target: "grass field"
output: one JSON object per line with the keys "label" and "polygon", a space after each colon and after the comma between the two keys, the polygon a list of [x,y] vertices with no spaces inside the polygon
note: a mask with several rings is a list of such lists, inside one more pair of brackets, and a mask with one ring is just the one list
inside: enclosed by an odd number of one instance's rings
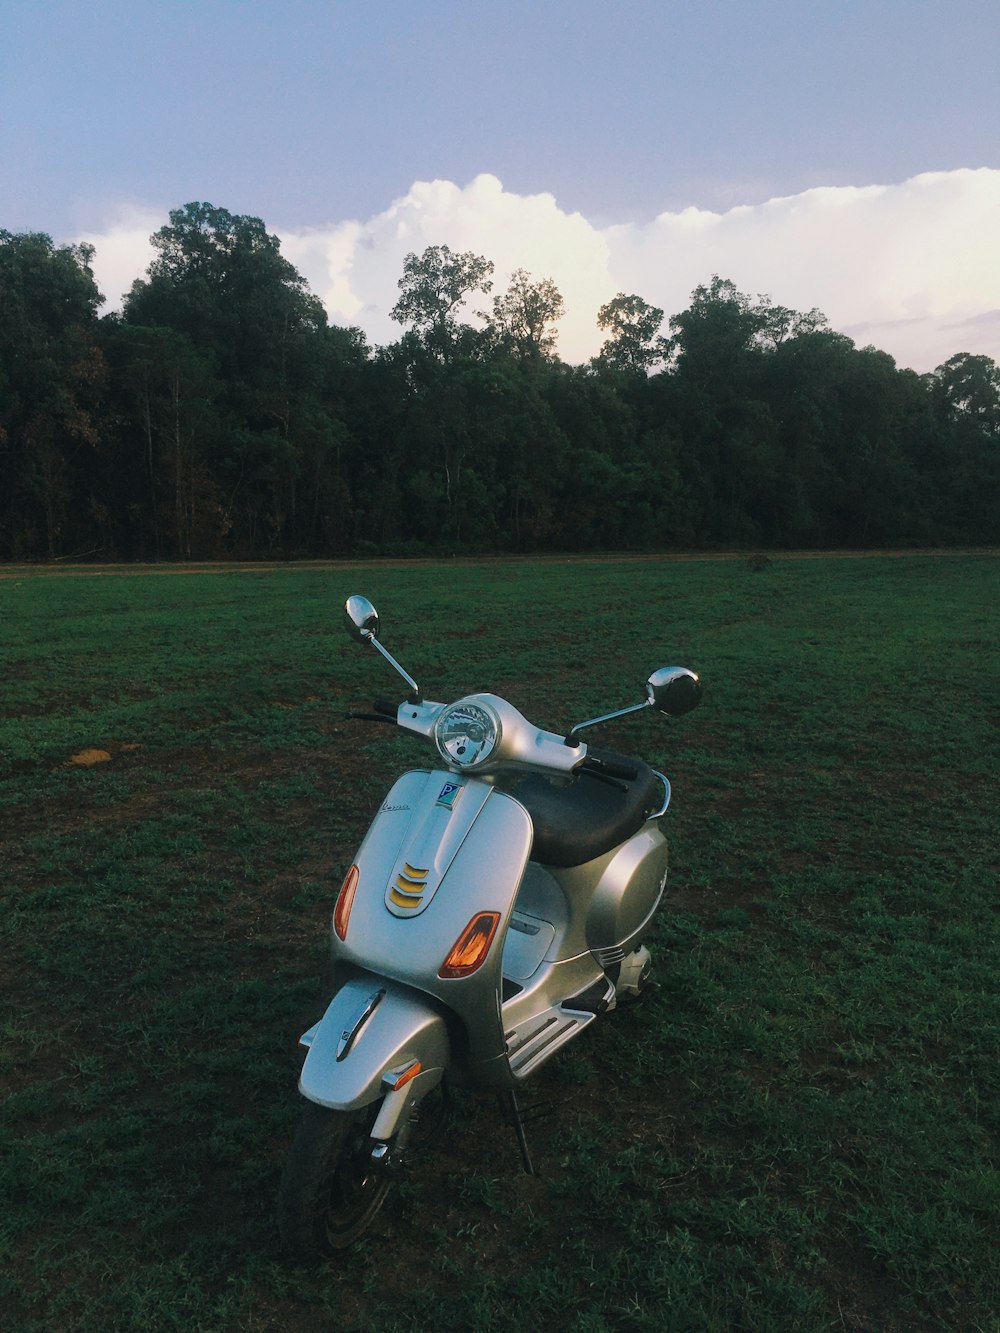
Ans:
{"label": "grass field", "polygon": [[[497,563],[113,576],[27,573],[0,580],[0,859],[0,1330],[146,1331],[525,1330],[957,1330],[1000,1329],[997,873],[998,560],[990,556],[923,556],[776,560],[758,571],[739,560]],[[281,1259],[272,1224],[278,1174],[297,1116],[298,1035],[322,1013],[330,899],[380,798],[398,771],[427,761],[420,742],[345,719],[346,710],[397,689],[389,667],[341,633],[340,607],[349,592],[366,592],[382,612],[384,641],[435,699],[489,687],[553,730],[636,700],[650,668],[677,661],[701,671],[708,685],[703,709],[677,722],[644,714],[604,728],[600,743],[639,754],[673,779],[671,883],[651,943],[660,988],[640,1004],[608,1016],[542,1072],[533,1095],[552,1110],[529,1128],[540,1177],[520,1175],[516,1146],[489,1099],[461,1096],[449,1141],[415,1161],[365,1244],[327,1267],[298,1269]],[[88,748],[110,757],[91,766],[69,762]]]}

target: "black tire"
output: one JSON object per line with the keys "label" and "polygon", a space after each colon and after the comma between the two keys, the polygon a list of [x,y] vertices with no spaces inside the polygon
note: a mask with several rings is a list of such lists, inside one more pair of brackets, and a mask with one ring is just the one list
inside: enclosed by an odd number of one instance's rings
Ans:
{"label": "black tire", "polygon": [[278,1224],[283,1246],[290,1256],[304,1261],[325,1257],[351,1244],[369,1227],[384,1202],[390,1183],[384,1172],[371,1167],[369,1133],[381,1103],[356,1112],[332,1110],[307,1101],[287,1158],[279,1192]]}

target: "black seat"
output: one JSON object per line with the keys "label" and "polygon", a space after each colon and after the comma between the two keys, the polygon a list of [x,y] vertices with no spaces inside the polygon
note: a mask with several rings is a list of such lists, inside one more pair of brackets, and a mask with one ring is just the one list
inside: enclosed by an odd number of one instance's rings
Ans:
{"label": "black seat", "polygon": [[588,753],[593,757],[618,764],[630,765],[638,770],[637,778],[623,784],[628,790],[582,773],[569,784],[559,785],[540,775],[530,775],[504,783],[504,789],[527,809],[535,829],[531,858],[543,864],[563,868],[584,863],[608,851],[636,832],[662,803],[663,787],[653,770],[643,763],[630,757],[590,747]]}

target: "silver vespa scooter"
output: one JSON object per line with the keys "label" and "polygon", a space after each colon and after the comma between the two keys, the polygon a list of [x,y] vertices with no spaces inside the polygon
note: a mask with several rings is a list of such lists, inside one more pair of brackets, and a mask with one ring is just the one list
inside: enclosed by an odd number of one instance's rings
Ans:
{"label": "silver vespa scooter", "polygon": [[354,638],[375,647],[406,681],[410,693],[402,704],[377,700],[374,713],[354,715],[394,724],[433,743],[439,766],[404,773],[384,799],[338,892],[331,925],[335,991],[323,1019],[299,1039],[307,1051],[299,1084],[306,1106],[286,1163],[279,1199],[279,1228],[287,1251],[304,1259],[345,1247],[363,1233],[376,1214],[398,1169],[423,1102],[445,1080],[498,1092],[518,1138],[526,1171],[533,1171],[515,1093],[524,1080],[623,996],[638,996],[646,982],[651,959],[642,941],[660,901],[667,874],[667,845],[658,823],[670,801],[670,782],[640,761],[588,747],[577,734],[589,726],[649,707],[678,717],[697,705],[703,688],[696,674],[682,667],[662,668],[649,676],[644,702],[577,725],[566,737],[539,729],[508,702],[492,694],[473,694],[449,705],[425,701],[418,686],[379,641],[379,617],[367,598],[352,595],[344,606],[347,629]]}

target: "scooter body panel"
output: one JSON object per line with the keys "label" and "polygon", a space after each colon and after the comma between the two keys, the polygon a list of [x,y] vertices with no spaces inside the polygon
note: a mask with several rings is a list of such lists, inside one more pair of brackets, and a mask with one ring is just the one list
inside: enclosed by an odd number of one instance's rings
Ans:
{"label": "scooter body panel", "polygon": [[[456,1019],[451,1048],[452,1072],[465,1081],[493,1087],[509,1086],[526,1076],[589,1023],[600,1009],[614,1003],[614,988],[606,975],[640,940],[658,904],[666,877],[667,843],[656,824],[647,825],[625,843],[583,865],[560,870],[528,862],[533,834],[530,816],[516,800],[486,782],[441,771],[418,770],[402,775],[384,800],[357,854],[359,880],[345,941],[333,936],[333,957],[348,978],[360,970],[430,996]],[[480,911],[495,911],[500,919],[488,958],[473,975],[445,979],[438,975],[450,948],[470,921]],[[329,1040],[339,1039],[335,1025],[347,1012],[338,1007]],[[586,993],[587,1001],[574,1007],[574,999]]]}
{"label": "scooter body panel", "polygon": [[[463,1032],[463,1063],[486,1066],[506,1053],[500,1012],[502,943],[529,855],[533,833],[529,815],[517,801],[483,781],[440,771],[419,770],[405,774],[387,795],[357,854],[359,879],[344,941],[333,935],[333,961],[351,971],[359,969],[429,994],[454,1014]],[[497,912],[499,920],[489,953],[480,967],[468,977],[442,978],[439,974],[452,947],[478,912]]]}
{"label": "scooter body panel", "polygon": [[581,866],[553,870],[552,874],[570,900],[575,895],[587,895],[588,909],[574,923],[575,930],[581,932],[574,939],[574,945],[591,951],[605,968],[618,961],[640,942],[657,908],[666,883],[668,860],[667,841],[655,822],[646,825],[625,842],[602,857]]}
{"label": "scooter body panel", "polygon": [[529,864],[512,915],[504,951],[505,1000],[502,1008],[510,1072],[515,1082],[527,1077],[615,1002],[619,964],[640,942],[662,896],[666,875],[666,840],[652,823],[603,856],[567,870]]}
{"label": "scooter body panel", "polygon": [[[657,908],[665,886],[668,862],[667,841],[656,822],[650,822],[620,845],[601,856],[578,866],[560,868],[529,864],[517,898],[517,910],[540,922],[551,923],[552,931],[546,931],[547,949],[542,956],[551,961],[589,951],[600,957],[610,951],[631,949],[639,942]],[[509,946],[512,967],[524,966],[514,959],[519,951],[518,945]],[[505,967],[506,975],[516,975]]]}

